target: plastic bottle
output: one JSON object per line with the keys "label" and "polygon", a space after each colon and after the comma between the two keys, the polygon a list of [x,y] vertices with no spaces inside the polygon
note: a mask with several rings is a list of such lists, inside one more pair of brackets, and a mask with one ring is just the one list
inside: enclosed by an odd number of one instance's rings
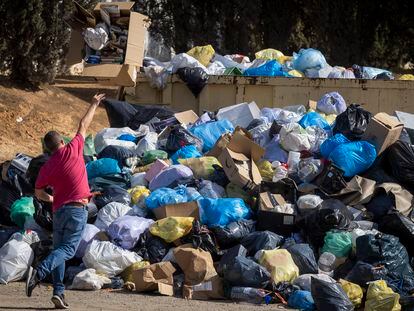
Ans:
{"label": "plastic bottle", "polygon": [[233,300],[238,301],[243,301],[256,304],[260,304],[260,303],[264,302],[264,297],[266,296],[266,292],[262,289],[253,288],[249,287],[232,287],[230,294],[230,298]]}
{"label": "plastic bottle", "polygon": [[334,268],[336,259],[335,255],[329,252],[325,252],[319,257],[318,264],[318,273],[325,274],[332,277],[334,272]]}
{"label": "plastic bottle", "polygon": [[288,155],[288,169],[290,173],[295,172],[298,170],[298,166],[300,161],[301,154],[300,152],[290,151]]}

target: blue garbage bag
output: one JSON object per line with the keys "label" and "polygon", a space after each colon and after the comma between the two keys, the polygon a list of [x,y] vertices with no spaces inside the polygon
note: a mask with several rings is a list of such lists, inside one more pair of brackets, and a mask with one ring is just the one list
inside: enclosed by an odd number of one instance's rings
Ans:
{"label": "blue garbage bag", "polygon": [[95,161],[88,162],[86,165],[87,175],[89,180],[94,178],[101,177],[109,175],[117,174],[121,173],[121,170],[118,164],[118,161],[114,159],[108,158],[102,158]]}
{"label": "blue garbage bag", "polygon": [[145,200],[146,207],[151,210],[167,204],[174,204],[187,202],[187,195],[185,187],[178,187],[174,189],[164,187],[156,190],[151,193]]}
{"label": "blue garbage bag", "polygon": [[293,65],[294,69],[303,72],[308,69],[315,69],[319,70],[328,65],[324,56],[320,51],[315,49],[310,48],[308,49],[301,49],[298,54],[294,53],[293,54]]}
{"label": "blue garbage bag", "polygon": [[329,156],[334,149],[340,145],[351,142],[349,139],[342,134],[337,134],[325,140],[320,147],[320,152],[323,157],[327,159],[329,158]]}
{"label": "blue garbage bag", "polygon": [[371,67],[361,66],[354,64],[352,67],[355,73],[355,77],[359,79],[372,79],[377,76],[384,73],[392,76],[392,74],[390,71],[383,69]]}
{"label": "blue garbage bag", "polygon": [[137,137],[131,134],[123,134],[118,137],[117,136],[117,140],[121,140],[126,141],[136,142],[137,138]]}
{"label": "blue garbage bag", "polygon": [[297,122],[304,128],[306,128],[310,126],[317,126],[325,130],[326,131],[331,131],[331,127],[329,124],[319,113],[315,112],[310,112],[306,114]]}
{"label": "blue garbage bag", "polygon": [[178,161],[178,159],[197,158],[202,157],[202,154],[200,153],[195,145],[186,145],[174,153],[171,157],[173,164],[180,164]]}
{"label": "blue garbage bag", "polygon": [[297,290],[291,294],[288,300],[288,306],[295,309],[306,311],[312,311],[316,309],[316,308],[311,292],[302,290]]}
{"label": "blue garbage bag", "polygon": [[344,177],[352,177],[367,170],[373,163],[375,161],[377,154],[375,147],[371,144],[365,141],[357,141],[344,144],[342,144],[337,147],[330,153],[329,158],[332,162],[344,171]]}
{"label": "blue garbage bag", "polygon": [[251,219],[252,213],[249,207],[247,207],[243,200],[238,198],[220,198],[216,199],[204,198],[205,199],[198,200],[200,212],[201,220],[202,223],[208,226],[225,226],[232,222],[234,222],[243,219]]}
{"label": "blue garbage bag", "polygon": [[203,148],[203,152],[207,152],[213,147],[216,142],[220,137],[222,135],[226,133],[231,133],[234,131],[234,127],[232,123],[226,119],[221,120],[213,122],[206,123],[190,128],[189,131],[204,142]]}
{"label": "blue garbage bag", "polygon": [[280,145],[280,135],[276,134],[273,138],[265,147],[265,153],[263,157],[266,160],[271,161],[269,162],[278,161],[283,163],[287,163],[288,157],[288,152],[285,151]]}
{"label": "blue garbage bag", "polygon": [[346,110],[346,103],[343,97],[337,92],[329,92],[322,96],[317,103],[317,110],[318,110],[326,114],[334,114],[338,115]]}
{"label": "blue garbage bag", "polygon": [[282,67],[280,63],[275,60],[270,60],[264,64],[257,67],[251,68],[249,68],[244,71],[244,75],[247,76],[268,76],[272,77],[279,76],[289,76],[288,74],[282,71]]}

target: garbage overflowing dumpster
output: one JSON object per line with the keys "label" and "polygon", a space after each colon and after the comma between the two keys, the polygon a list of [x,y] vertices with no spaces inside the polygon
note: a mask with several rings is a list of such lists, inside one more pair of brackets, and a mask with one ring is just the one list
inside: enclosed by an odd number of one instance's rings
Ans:
{"label": "garbage overflowing dumpster", "polygon": [[[109,99],[104,102],[111,127],[99,131],[84,151],[89,185],[94,195],[88,206],[88,222],[75,257],[66,267],[66,284],[72,289],[95,290],[110,288],[203,300],[225,299],[261,304],[281,303],[299,310],[411,310],[414,306],[414,274],[412,263],[414,252],[414,224],[412,220],[414,185],[414,138],[409,114],[370,113],[358,104],[347,103],[339,93],[328,93],[312,106],[307,103],[279,108],[259,108],[255,103],[241,103],[199,115],[191,111],[177,112],[162,106],[135,106],[129,103]],[[30,265],[36,265],[49,251],[53,221],[51,206],[34,198],[33,181],[47,158],[46,154],[34,158],[21,154],[2,165],[0,212],[0,284],[23,280]]]}

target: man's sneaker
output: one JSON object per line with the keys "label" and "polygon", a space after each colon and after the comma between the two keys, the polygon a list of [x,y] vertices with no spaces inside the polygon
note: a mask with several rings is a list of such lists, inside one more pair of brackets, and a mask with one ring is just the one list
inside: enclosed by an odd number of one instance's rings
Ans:
{"label": "man's sneaker", "polygon": [[56,309],[68,309],[69,307],[65,300],[64,294],[60,294],[62,295],[54,295],[51,299],[53,303],[54,304]]}
{"label": "man's sneaker", "polygon": [[38,285],[40,284],[40,281],[37,275],[37,270],[32,267],[29,267],[29,269],[26,281],[26,295],[29,297],[31,297],[33,289]]}

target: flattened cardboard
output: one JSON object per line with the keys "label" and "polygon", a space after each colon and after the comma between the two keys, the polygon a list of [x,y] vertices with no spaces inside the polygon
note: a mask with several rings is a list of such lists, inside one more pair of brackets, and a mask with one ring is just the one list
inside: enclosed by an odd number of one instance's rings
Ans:
{"label": "flattened cardboard", "polygon": [[220,154],[228,145],[233,136],[237,134],[238,135],[244,136],[250,139],[252,139],[252,137],[250,133],[246,130],[245,129],[240,127],[236,127],[236,128],[232,134],[227,133],[222,135],[217,141],[215,145],[213,147],[206,155],[207,156],[212,156],[217,158]]}
{"label": "flattened cardboard", "polygon": [[368,124],[367,128],[361,139],[371,142],[375,147],[378,155],[399,139],[404,125],[398,121],[398,119],[389,115],[385,113],[379,113],[374,116]]}
{"label": "flattened cardboard", "polygon": [[183,290],[183,298],[187,299],[202,300],[206,300],[225,299],[224,295],[223,284],[223,280],[218,276],[216,276],[209,280],[210,281],[205,282],[192,286],[184,285]]}
{"label": "flattened cardboard", "polygon": [[155,209],[153,211],[157,219],[163,219],[163,218],[175,216],[176,217],[193,217],[198,220],[200,220],[198,203],[195,201],[190,202],[182,203],[166,205]]}
{"label": "flattened cardboard", "polygon": [[198,116],[193,110],[186,110],[188,111],[178,112],[180,113],[175,113],[174,116],[181,124],[185,124],[194,123],[197,121],[199,117]]}
{"label": "flattened cardboard", "polygon": [[286,202],[282,195],[278,194],[273,194],[269,192],[263,192],[259,194],[260,205],[260,209],[266,211],[271,211],[278,205],[282,206],[287,203]]}
{"label": "flattened cardboard", "polygon": [[176,270],[170,262],[162,262],[153,264],[134,271],[133,272],[133,277],[136,291],[139,292],[157,291],[161,294],[171,296],[173,295],[173,290],[172,288],[174,283],[173,278],[173,274]]}
{"label": "flattened cardboard", "polygon": [[84,76],[94,77],[101,81],[105,84],[121,86],[134,86],[137,74],[137,67],[129,65],[113,64],[86,64],[82,73],[83,77]]}

